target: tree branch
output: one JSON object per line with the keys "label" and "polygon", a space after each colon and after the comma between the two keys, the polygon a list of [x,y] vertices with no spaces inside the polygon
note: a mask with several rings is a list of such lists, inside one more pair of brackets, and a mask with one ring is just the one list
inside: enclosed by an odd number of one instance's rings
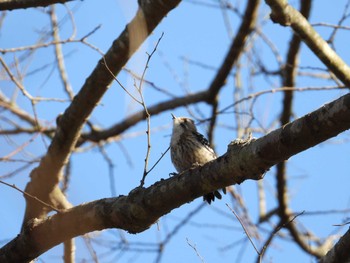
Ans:
{"label": "tree branch", "polygon": [[350,244],[350,230],[348,230],[340,239],[337,243],[324,257],[320,259],[319,263],[330,263],[345,262],[349,262],[350,260],[350,252],[349,248]]}
{"label": "tree branch", "polygon": [[46,6],[58,3],[62,3],[61,4],[72,1],[74,0],[0,0],[0,10],[10,10],[27,8],[34,7],[46,7]]}
{"label": "tree branch", "polygon": [[305,17],[298,11],[288,4],[287,0],[264,0],[270,7],[272,11],[270,16],[273,22],[278,23],[283,26],[291,26],[292,28],[307,45],[320,60],[326,65],[328,69],[334,73],[337,78],[342,81],[345,85],[350,86],[350,68],[337,54],[328,44],[314,29],[309,23]]}
{"label": "tree branch", "polygon": [[54,246],[74,237],[88,232],[110,228],[118,228],[126,230],[131,233],[138,233],[147,229],[160,217],[168,213],[172,210],[199,197],[208,192],[234,184],[239,184],[248,179],[257,180],[262,178],[264,172],[274,165],[298,153],[314,146],[350,128],[350,93],[340,98],[258,139],[246,140],[236,140],[229,145],[226,154],[202,166],[161,181],[147,188],[138,187],[125,196],[99,200],[72,208],[43,220],[33,219],[27,223],[19,235],[0,250],[0,262],[28,262]]}

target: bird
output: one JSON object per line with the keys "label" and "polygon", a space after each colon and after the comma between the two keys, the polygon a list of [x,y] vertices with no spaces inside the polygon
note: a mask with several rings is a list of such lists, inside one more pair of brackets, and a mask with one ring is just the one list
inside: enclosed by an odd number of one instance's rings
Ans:
{"label": "bird", "polygon": [[[217,157],[214,151],[210,146],[209,142],[202,134],[198,132],[194,122],[191,118],[183,117],[177,117],[171,113],[173,121],[173,127],[170,145],[171,153],[171,160],[177,172],[181,173],[193,167],[204,164],[208,162],[217,158]],[[221,199],[222,197],[218,190],[208,193],[203,196],[203,201],[205,201],[209,204],[217,198]],[[226,188],[222,190],[226,195]]]}

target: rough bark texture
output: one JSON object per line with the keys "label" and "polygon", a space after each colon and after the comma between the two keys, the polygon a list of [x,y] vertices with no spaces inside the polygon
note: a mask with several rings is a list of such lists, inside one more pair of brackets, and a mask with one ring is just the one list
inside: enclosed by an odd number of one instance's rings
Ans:
{"label": "rough bark texture", "polygon": [[350,252],[349,248],[350,240],[350,231],[348,230],[340,239],[334,247],[318,262],[321,263],[331,263],[346,262],[350,262]]}

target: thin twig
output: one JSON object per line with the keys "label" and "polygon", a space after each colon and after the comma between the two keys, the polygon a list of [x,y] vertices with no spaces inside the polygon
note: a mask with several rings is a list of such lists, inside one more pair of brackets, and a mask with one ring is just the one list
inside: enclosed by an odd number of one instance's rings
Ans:
{"label": "thin twig", "polygon": [[260,255],[260,253],[256,247],[253,241],[244,225],[240,218],[234,210],[226,203],[226,205],[235,216],[238,220],[242,227],[250,242],[258,255]]}
{"label": "thin twig", "polygon": [[[171,98],[176,98],[176,95],[167,90],[162,88],[158,86],[153,82],[145,79],[143,79],[144,84],[145,83],[157,91],[162,93],[170,97]],[[140,76],[130,70],[131,69],[124,68],[122,70],[131,75],[132,78],[139,80],[141,80],[141,76]]]}
{"label": "thin twig", "polygon": [[22,151],[31,143],[40,135],[40,133],[36,133],[27,141],[23,143],[14,150],[8,154],[0,158],[1,161],[6,161],[17,154]]}
{"label": "thin twig", "polygon": [[90,254],[91,258],[95,263],[99,263],[98,257],[96,251],[93,247],[92,245],[91,238],[88,234],[85,234],[83,237],[84,242],[87,249]]}
{"label": "thin twig", "polygon": [[99,147],[99,149],[103,157],[107,163],[108,164],[109,174],[110,183],[111,195],[112,197],[116,196],[115,182],[114,175],[114,164],[112,160],[108,155],[108,154],[105,149],[101,144]]}
{"label": "thin twig", "polygon": [[160,157],[155,163],[148,171],[147,174],[149,174],[155,167],[165,155],[169,150],[170,148],[170,146],[169,146],[164,153],[162,153]]}
{"label": "thin twig", "polygon": [[[39,159],[35,160],[34,160],[12,171],[5,174],[3,174],[0,176],[0,180],[3,179],[11,178],[12,177],[20,172],[25,170],[26,169],[27,169],[36,162],[38,162],[41,160]],[[11,159],[9,160],[5,160],[7,161],[11,161]],[[2,161],[1,158],[0,161]]]}
{"label": "thin twig", "polygon": [[13,48],[4,49],[0,48],[0,53],[9,53],[22,51],[29,50],[35,50],[41,48],[45,48],[53,45],[71,43],[82,43],[92,48],[97,51],[99,52],[97,53],[103,54],[103,52],[86,41],[87,37],[88,37],[95,33],[101,26],[100,25],[96,27],[92,30],[92,31],[83,36],[82,38],[78,39],[71,39],[71,37],[67,39],[57,41],[53,41],[44,43],[39,43],[31,45]]}
{"label": "thin twig", "polygon": [[112,72],[108,66],[104,56],[103,55],[104,64],[107,70],[122,89],[136,102],[142,105],[142,102],[129,92],[124,86],[116,77],[113,72]]}
{"label": "thin twig", "polygon": [[273,237],[283,228],[294,221],[294,220],[305,212],[306,211],[303,211],[298,214],[297,214],[293,217],[287,222],[286,223],[282,223],[280,222],[271,234],[269,238],[262,248],[260,252],[257,254],[259,254],[259,258],[258,262],[261,262],[262,259],[265,253],[265,252],[269,245],[272,240]]}
{"label": "thin twig", "polygon": [[1,183],[14,189],[20,192],[26,196],[32,199],[49,208],[54,211],[58,212],[58,213],[62,212],[62,210],[54,207],[51,205],[30,194],[20,189],[13,184],[12,185],[3,181],[0,180],[0,184]]}
{"label": "thin twig", "polygon": [[336,24],[332,24],[323,22],[319,22],[317,23],[313,23],[311,24],[313,27],[320,26],[325,27],[338,28],[336,29],[350,30],[350,27],[349,26],[345,26]]}
{"label": "thin twig", "polygon": [[[57,65],[59,72],[60,77],[64,87],[64,89],[70,99],[72,100],[74,96],[74,93],[68,79],[68,77],[64,62],[62,48],[62,44],[57,43],[56,45],[55,43],[55,50]],[[55,9],[55,5],[52,5],[51,8],[50,13],[49,11],[52,27],[52,33],[54,41],[59,42],[60,40],[59,29],[56,12]],[[75,34],[74,32],[73,30],[73,34]]]}
{"label": "thin twig", "polygon": [[343,15],[342,16],[338,22],[338,27],[334,27],[332,32],[327,42],[331,44],[333,47],[334,49],[334,40],[337,32],[342,24],[349,16],[348,10],[350,6],[350,1],[348,1],[345,6],[343,11]]}
{"label": "thin twig", "polygon": [[92,31],[88,33],[80,39],[82,40],[80,41],[85,41],[85,39],[86,39],[93,34],[98,30],[100,29],[102,25],[100,23],[99,25],[95,27]]}
{"label": "thin twig", "polygon": [[1,56],[0,58],[0,62],[1,64],[4,68],[10,78],[17,87],[21,90],[22,94],[30,100],[32,101],[33,100],[33,96],[27,91],[26,90],[24,87],[16,78],[12,73],[11,71],[5,62],[2,58]]}
{"label": "thin twig", "polygon": [[149,159],[151,147],[151,134],[150,132],[151,128],[150,119],[151,115],[149,113],[146,105],[145,102],[142,90],[142,86],[149,63],[153,55],[156,51],[159,44],[164,34],[165,33],[162,33],[155,46],[152,52],[148,56],[144,70],[141,77],[140,82],[138,89],[139,94],[141,99],[141,103],[144,109],[146,115],[147,125],[147,132],[146,130],[147,138],[147,149],[145,161],[144,170],[140,184],[141,188],[144,184],[145,179],[148,173],[147,170]]}
{"label": "thin twig", "polygon": [[195,245],[194,245],[190,243],[188,238],[186,238],[187,243],[192,249],[193,247],[193,251],[194,250],[201,261],[202,262],[204,263],[205,262],[203,258],[199,253]]}
{"label": "thin twig", "polygon": [[342,227],[340,226],[350,225],[350,221],[348,222],[347,222],[340,224],[333,224],[333,226],[338,226]]}
{"label": "thin twig", "polygon": [[299,87],[301,88],[295,87],[284,87],[266,90],[265,90],[251,94],[241,99],[236,101],[232,104],[228,106],[227,106],[219,111],[218,114],[227,112],[227,110],[233,107],[238,104],[248,100],[250,100],[265,94],[272,93],[287,91],[321,91],[328,90],[326,91],[333,90],[345,89],[348,87],[346,86],[326,86],[324,87]]}
{"label": "thin twig", "polygon": [[173,228],[171,232],[169,232],[165,238],[159,245],[158,255],[155,261],[157,263],[158,263],[161,261],[162,253],[165,247],[170,241],[180,230],[182,228],[189,222],[189,220],[206,206],[206,203],[202,202],[200,205],[190,212],[188,213],[186,217],[182,220]]}

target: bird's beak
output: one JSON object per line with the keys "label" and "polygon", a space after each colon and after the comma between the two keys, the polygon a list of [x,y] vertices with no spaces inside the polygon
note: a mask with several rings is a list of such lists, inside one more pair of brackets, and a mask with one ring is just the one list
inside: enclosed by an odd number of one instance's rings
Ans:
{"label": "bird's beak", "polygon": [[176,119],[176,116],[175,115],[171,113],[172,119]]}

